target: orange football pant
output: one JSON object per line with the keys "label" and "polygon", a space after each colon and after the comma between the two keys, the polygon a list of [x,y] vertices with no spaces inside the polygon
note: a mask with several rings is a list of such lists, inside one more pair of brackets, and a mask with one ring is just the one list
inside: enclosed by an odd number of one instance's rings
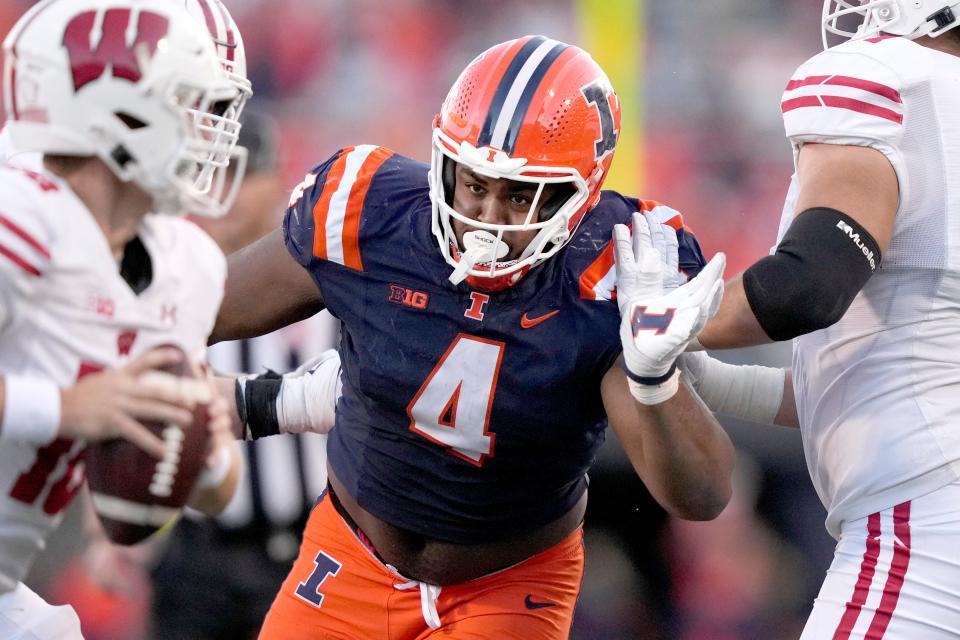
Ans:
{"label": "orange football pant", "polygon": [[428,622],[431,596],[438,589],[410,581],[378,560],[358,538],[332,505],[328,493],[310,515],[299,556],[267,615],[260,636],[261,640],[361,639],[382,640],[489,640],[563,640],[567,639],[583,574],[584,558],[582,528],[578,528],[558,544],[510,568],[465,583],[441,587],[433,603],[440,625],[433,629]]}

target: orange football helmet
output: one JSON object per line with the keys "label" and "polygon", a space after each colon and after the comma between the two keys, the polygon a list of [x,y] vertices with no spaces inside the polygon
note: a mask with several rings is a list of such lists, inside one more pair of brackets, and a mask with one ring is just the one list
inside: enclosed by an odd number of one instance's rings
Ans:
{"label": "orange football helmet", "polygon": [[[570,238],[585,214],[599,201],[601,186],[612,162],[620,127],[620,103],[606,75],[588,53],[579,48],[541,36],[528,36],[495,45],[471,62],[455,82],[434,121],[431,170],[429,178],[433,215],[433,232],[447,262],[454,268],[449,280],[458,283],[466,279],[476,288],[495,292],[515,284],[530,269],[558,252]],[[461,214],[452,207],[456,163],[462,163],[476,173],[493,178],[538,184],[530,215],[523,224],[486,224]],[[505,231],[538,231],[516,260],[498,261],[506,251],[502,241]],[[464,234],[464,247],[460,246],[452,225],[454,219],[472,229]],[[545,184],[568,185],[540,204]]]}

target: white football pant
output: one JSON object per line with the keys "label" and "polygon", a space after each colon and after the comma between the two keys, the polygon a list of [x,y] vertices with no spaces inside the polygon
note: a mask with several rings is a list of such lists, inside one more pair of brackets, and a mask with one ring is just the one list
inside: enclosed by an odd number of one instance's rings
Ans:
{"label": "white football pant", "polygon": [[861,519],[843,523],[834,558],[800,640],[957,640],[960,636],[960,483],[954,483],[923,496]]}
{"label": "white football pant", "polygon": [[0,596],[0,637],[4,640],[82,640],[80,622],[73,608],[67,605],[55,606],[49,604],[21,582],[13,590]]}

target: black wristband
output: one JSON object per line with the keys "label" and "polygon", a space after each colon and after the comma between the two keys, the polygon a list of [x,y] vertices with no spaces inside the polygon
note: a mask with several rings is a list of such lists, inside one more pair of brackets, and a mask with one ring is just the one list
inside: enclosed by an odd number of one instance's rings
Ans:
{"label": "black wristband", "polygon": [[276,407],[276,400],[279,395],[282,382],[282,376],[269,370],[264,374],[248,380],[245,385],[243,402],[245,409],[245,422],[251,438],[255,440],[259,438],[279,434],[280,430]]}
{"label": "black wristband", "polygon": [[647,377],[639,376],[630,371],[625,362],[623,364],[623,368],[628,378],[636,383],[651,386],[660,385],[668,381],[675,373],[677,366],[676,360],[669,369],[664,375],[655,377]]}
{"label": "black wristband", "polygon": [[758,322],[770,338],[777,341],[789,339],[828,327],[840,319],[879,265],[880,251],[877,241],[857,221],[842,212],[828,208],[812,208],[796,216],[773,255],[763,258],[743,273],[743,284],[747,300]]}

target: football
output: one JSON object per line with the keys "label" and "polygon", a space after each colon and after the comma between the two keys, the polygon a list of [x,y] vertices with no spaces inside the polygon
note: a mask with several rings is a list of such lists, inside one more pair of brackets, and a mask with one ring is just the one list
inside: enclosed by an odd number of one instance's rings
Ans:
{"label": "football", "polygon": [[[207,404],[196,404],[191,424],[185,427],[174,423],[144,422],[145,426],[164,441],[167,451],[162,461],[154,458],[129,441],[120,439],[90,444],[86,454],[86,471],[94,508],[109,539],[116,544],[131,545],[142,541],[174,518],[186,503],[196,480],[203,468],[209,437]],[[164,370],[179,377],[200,379],[185,356],[181,364]]]}

